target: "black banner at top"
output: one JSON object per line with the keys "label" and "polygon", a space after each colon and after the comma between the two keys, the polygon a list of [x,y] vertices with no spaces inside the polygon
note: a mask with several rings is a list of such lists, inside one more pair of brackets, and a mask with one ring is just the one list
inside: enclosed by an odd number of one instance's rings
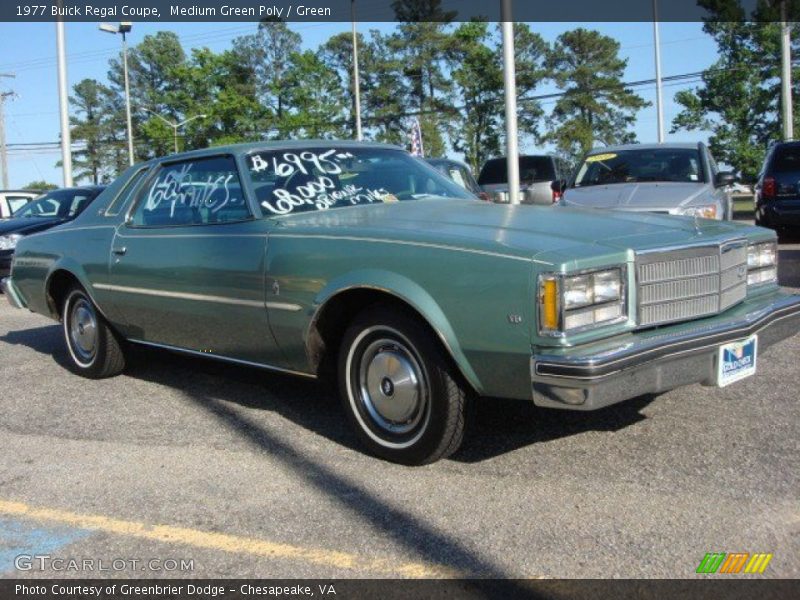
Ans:
{"label": "black banner at top", "polygon": [[280,20],[288,22],[390,22],[437,21],[454,22],[476,20],[495,22],[506,20],[530,22],[632,22],[663,21],[702,21],[711,19],[726,21],[800,21],[800,0],[655,0],[511,0],[510,19],[502,10],[503,0],[28,0],[1,0],[0,5],[0,21],[14,22],[79,21],[95,22],[100,21],[168,22],[183,21],[232,21],[255,22],[263,20]]}

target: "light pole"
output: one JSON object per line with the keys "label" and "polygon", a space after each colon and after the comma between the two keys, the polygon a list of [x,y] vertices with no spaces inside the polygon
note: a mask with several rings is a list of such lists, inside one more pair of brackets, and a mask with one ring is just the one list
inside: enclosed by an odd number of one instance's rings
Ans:
{"label": "light pole", "polygon": [[785,0],[781,2],[781,54],[782,58],[781,67],[781,97],[783,129],[783,137],[785,141],[793,140],[793,118],[792,95],[791,48],[791,25],[787,22],[786,7]]}
{"label": "light pole", "polygon": [[72,187],[73,183],[71,147],[71,134],[69,124],[67,79],[66,66],[65,39],[64,20],[58,20],[56,24],[57,62],[57,71],[61,140],[61,145],[63,180],[64,187]]}
{"label": "light pole", "polygon": [[663,144],[664,140],[664,125],[661,68],[660,43],[657,0],[653,0],[653,8],[654,18],[653,22],[654,32],[655,58],[656,92],[657,114],[658,142]]}
{"label": "light pole", "polygon": [[206,113],[193,116],[180,122],[174,122],[169,120],[157,113],[149,109],[142,107],[142,109],[156,117],[168,125],[173,129],[174,149],[175,153],[179,153],[178,142],[178,129],[181,127],[194,120],[207,117]]}
{"label": "light pole", "polygon": [[129,22],[122,22],[118,24],[104,23],[99,24],[99,30],[109,33],[122,35],[124,86],[125,90],[126,106],[127,133],[128,143],[129,164],[133,165],[135,161],[134,155],[131,110],[128,69],[128,56],[126,34],[130,32],[133,25]]}
{"label": "light pole", "polygon": [[355,120],[356,138],[359,142],[363,139],[362,128],[360,98],[360,78],[358,56],[358,45],[355,14],[355,0],[351,0],[351,10],[353,43],[353,81],[355,109]]}
{"label": "light pole", "polygon": [[517,98],[515,64],[514,33],[514,23],[512,19],[512,0],[502,0],[502,9],[503,66],[504,74],[506,137],[507,173],[509,196],[509,203],[513,205],[520,203],[519,156],[517,112]]}
{"label": "light pole", "polygon": [[[5,122],[4,107],[6,98],[14,98],[14,92],[0,92],[0,170],[2,170],[2,184],[4,189],[9,189],[9,184],[6,140],[5,131]],[[0,73],[0,77],[14,78],[16,76],[11,73]]]}

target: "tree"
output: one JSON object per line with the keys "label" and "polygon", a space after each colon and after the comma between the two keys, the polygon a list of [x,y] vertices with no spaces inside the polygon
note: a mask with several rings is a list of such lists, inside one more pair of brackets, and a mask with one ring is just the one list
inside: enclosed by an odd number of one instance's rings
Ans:
{"label": "tree", "polygon": [[595,140],[601,140],[607,144],[635,142],[635,134],[629,129],[635,119],[636,112],[649,104],[636,94],[625,88],[622,80],[627,61],[618,57],[620,46],[617,41],[596,31],[579,28],[564,33],[557,38],[548,62],[556,85],[564,93],[555,105],[546,134],[543,139],[552,141],[563,154],[575,157],[588,151],[594,144]]}
{"label": "tree", "polygon": [[451,90],[451,83],[443,69],[451,37],[447,30],[456,15],[456,11],[442,11],[441,0],[398,0],[392,4],[399,24],[397,33],[388,37],[390,47],[396,54],[403,66],[403,73],[408,82],[408,104],[410,111],[418,112],[426,151],[430,156],[442,156],[445,152],[443,131],[446,120],[451,114],[451,103],[447,101]]}
{"label": "tree", "polygon": [[255,80],[257,99],[271,111],[269,129],[278,133],[272,137],[285,137],[287,132],[285,120],[287,116],[287,80],[291,66],[291,55],[300,52],[302,39],[300,35],[290,30],[285,22],[273,20],[262,20],[256,34],[236,38],[233,43],[234,52],[252,73]]}
{"label": "tree", "polygon": [[308,51],[293,54],[291,58],[291,68],[287,71],[285,95],[287,106],[292,108],[284,117],[284,123],[290,136],[295,137],[323,138],[340,137],[344,135],[346,99],[342,87],[342,83],[335,70],[330,69],[316,53]]}
{"label": "tree", "polygon": [[[337,73],[343,87],[346,101],[349,108],[349,137],[355,137],[356,127],[356,101],[353,71],[353,39],[351,33],[343,32],[333,36],[321,46],[319,53],[320,58],[328,68]],[[363,34],[357,33],[357,40],[359,55],[359,70],[362,71],[364,66],[371,65],[374,61],[371,51],[372,46],[367,44]],[[362,94],[366,95],[363,82],[360,82]]]}
{"label": "tree", "polygon": [[462,24],[453,32],[453,42],[448,53],[452,79],[455,86],[455,102],[461,106],[453,117],[450,136],[453,149],[464,154],[466,161],[476,172],[488,157],[500,155],[500,143],[502,131],[503,70],[496,51],[489,46],[491,36],[488,24],[484,22],[467,22]]}
{"label": "tree", "polygon": [[403,59],[392,49],[389,37],[376,30],[371,30],[368,44],[361,60],[362,105],[365,115],[365,123],[370,129],[375,139],[382,142],[403,145],[407,140],[407,125],[405,115],[408,111],[409,85],[403,74]]}
{"label": "tree", "polygon": [[57,185],[47,182],[43,180],[37,180],[29,183],[23,189],[27,190],[44,192],[52,190],[58,189]]}
{"label": "tree", "polygon": [[[468,22],[462,24],[453,32],[448,54],[450,73],[455,87],[454,102],[458,107],[451,123],[450,138],[454,150],[464,153],[466,161],[476,172],[487,159],[502,153],[501,142],[505,132],[502,108],[504,97],[502,50],[499,26],[493,34],[486,22]],[[547,46],[543,39],[524,24],[515,24],[515,43],[518,96],[523,97],[533,91],[547,75],[545,64]],[[542,111],[538,102],[529,100],[520,103],[519,119],[520,131],[524,134],[536,134]]]}
{"label": "tree", "polygon": [[[206,116],[188,123],[181,129],[182,148],[189,149],[260,139],[268,113],[267,109],[257,101],[255,78],[251,70],[239,60],[239,56],[231,50],[217,54],[206,48],[194,50],[190,59],[184,64],[177,68],[179,79],[186,82],[183,88],[171,96],[172,108],[185,119],[201,115]],[[173,131],[164,125],[170,136]]]}
{"label": "tree", "polygon": [[[181,94],[187,83],[181,75],[187,59],[178,37],[174,32],[161,31],[153,35],[146,35],[141,42],[129,51],[129,75],[134,133],[134,137],[138,142],[136,149],[136,156],[143,159],[170,153],[173,147],[172,130],[151,113],[156,113],[174,121],[182,121],[183,115],[176,107],[176,96]],[[121,59],[112,59],[110,63],[109,78],[116,93],[124,99],[124,85]]]}
{"label": "tree", "polygon": [[[684,108],[673,121],[671,130],[710,131],[709,146],[715,157],[749,178],[756,177],[769,143],[780,138],[780,23],[765,22],[768,15],[762,15],[762,22],[744,22],[742,9],[722,0],[701,3],[712,13],[703,28],[717,43],[719,60],[703,73],[701,86],[678,92],[674,100]],[[800,99],[795,88],[794,99],[794,113],[800,108]],[[794,41],[792,53],[796,54],[800,50],[800,46]],[[797,82],[798,69],[793,69],[793,79]]]}
{"label": "tree", "polygon": [[88,179],[96,185],[109,177],[108,144],[111,137],[109,127],[110,121],[105,110],[109,99],[113,94],[112,90],[93,79],[84,79],[75,85],[69,100],[73,107],[73,113],[70,119],[72,139],[83,144],[79,150],[73,151],[73,164],[74,176],[78,179]]}

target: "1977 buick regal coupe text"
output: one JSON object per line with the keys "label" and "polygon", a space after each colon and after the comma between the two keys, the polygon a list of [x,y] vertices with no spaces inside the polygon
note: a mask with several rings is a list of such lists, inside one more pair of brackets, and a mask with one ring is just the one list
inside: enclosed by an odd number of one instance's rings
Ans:
{"label": "1977 buick regal coupe text", "polygon": [[419,160],[392,146],[343,142],[280,142],[218,148],[181,154],[132,166],[74,222],[21,240],[3,289],[12,304],[61,320],[72,370],[90,378],[108,377],[123,371],[126,344],[143,344],[311,377],[336,373],[346,414],[366,447],[381,458],[408,464],[428,463],[453,453],[462,443],[466,403],[480,397],[507,397],[553,408],[591,410],[640,395],[694,383],[723,386],[754,374],[766,348],[800,329],[800,297],[787,294],[777,286],[777,249],[774,232],[741,224],[650,214],[614,213],[575,208],[495,205],[481,202]]}

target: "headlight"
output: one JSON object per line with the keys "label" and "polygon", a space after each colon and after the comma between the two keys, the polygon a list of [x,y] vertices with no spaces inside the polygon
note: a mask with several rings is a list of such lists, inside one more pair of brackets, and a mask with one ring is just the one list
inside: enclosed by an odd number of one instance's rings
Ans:
{"label": "headlight", "polygon": [[717,219],[717,205],[704,205],[702,206],[698,206],[686,208],[682,210],[681,214],[685,216],[695,216],[700,218]]}
{"label": "headlight", "polygon": [[11,235],[0,236],[0,250],[12,250],[16,248],[18,242],[23,236],[19,234],[9,234]]}
{"label": "headlight", "polygon": [[778,251],[776,242],[767,242],[763,243],[753,244],[748,246],[747,262],[748,273],[747,280],[748,286],[753,286],[777,282]]}
{"label": "headlight", "polygon": [[573,275],[551,274],[541,275],[539,283],[539,298],[540,332],[546,335],[554,335],[617,322],[626,317],[626,306],[623,268],[615,268]]}

